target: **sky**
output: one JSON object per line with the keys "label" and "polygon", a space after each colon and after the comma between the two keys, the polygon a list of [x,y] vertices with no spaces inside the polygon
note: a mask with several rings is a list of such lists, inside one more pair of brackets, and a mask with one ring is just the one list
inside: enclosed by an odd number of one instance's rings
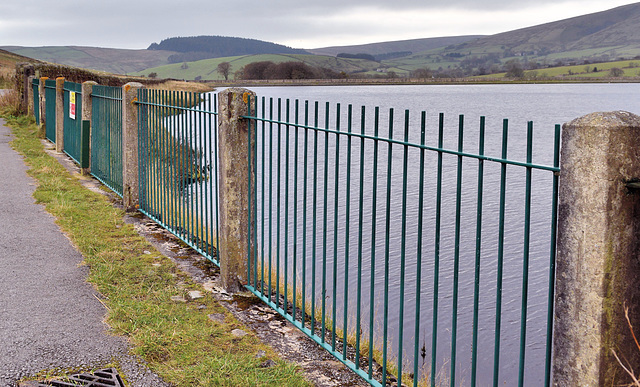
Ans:
{"label": "sky", "polygon": [[283,0],[104,0],[100,1],[90,0],[1,0],[0,5],[0,46],[62,46],[67,45],[138,49],[143,49],[166,38],[180,36],[217,35],[258,39],[305,49],[423,38],[466,35],[489,35],[605,10],[635,2],[627,0],[534,0]]}

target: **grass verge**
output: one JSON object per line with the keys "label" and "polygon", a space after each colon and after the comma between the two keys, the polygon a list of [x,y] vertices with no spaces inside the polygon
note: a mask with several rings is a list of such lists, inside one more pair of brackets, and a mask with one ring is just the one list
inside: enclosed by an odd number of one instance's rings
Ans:
{"label": "grass verge", "polygon": [[[273,385],[304,386],[309,384],[294,366],[281,360],[251,333],[241,338],[231,335],[233,329],[246,329],[209,295],[194,302],[181,303],[170,300],[172,296],[183,295],[190,290],[200,288],[185,274],[179,271],[173,262],[159,253],[128,224],[123,221],[124,212],[116,208],[102,195],[87,190],[53,158],[45,153],[38,135],[38,129],[31,118],[7,116],[7,120],[15,136],[12,146],[25,157],[25,161],[31,168],[28,173],[37,180],[38,186],[34,194],[35,199],[57,218],[57,223],[83,255],[90,270],[89,280],[104,297],[104,304],[108,311],[107,320],[113,333],[127,337],[133,346],[133,352],[148,362],[150,368],[166,381],[179,386],[200,386]],[[214,313],[226,313],[224,323],[213,322],[207,316]],[[276,366],[263,367],[267,358],[275,360]],[[265,350],[267,357],[255,358],[259,350]]]}

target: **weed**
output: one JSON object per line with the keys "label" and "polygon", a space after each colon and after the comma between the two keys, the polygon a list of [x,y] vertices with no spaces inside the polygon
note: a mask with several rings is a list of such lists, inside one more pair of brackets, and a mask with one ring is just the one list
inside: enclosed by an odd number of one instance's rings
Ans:
{"label": "weed", "polygon": [[0,115],[9,116],[17,116],[21,114],[21,101],[20,97],[18,93],[15,89],[10,89],[0,92]]}
{"label": "weed", "polygon": [[[611,350],[614,356],[620,365],[631,378],[633,381],[632,386],[640,387],[640,383],[639,376],[636,376],[631,364],[628,363],[625,365],[616,353],[614,349]],[[627,321],[628,326],[632,336],[639,351],[640,351],[640,345],[636,337],[628,314],[629,308],[624,304],[625,317]]]}

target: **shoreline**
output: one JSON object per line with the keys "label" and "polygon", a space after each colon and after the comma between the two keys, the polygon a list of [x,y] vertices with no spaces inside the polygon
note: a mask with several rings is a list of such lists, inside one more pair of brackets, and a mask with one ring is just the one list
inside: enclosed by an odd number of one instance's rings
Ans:
{"label": "shoreline", "polygon": [[395,79],[391,78],[371,79],[328,79],[290,80],[245,80],[223,81],[207,81],[202,83],[210,84],[214,87],[232,87],[283,86],[357,86],[380,85],[471,85],[510,84],[573,84],[596,83],[640,83],[640,78],[596,78],[574,79],[537,79],[521,80],[498,78],[477,79],[465,78],[456,79],[452,78],[436,79]]}

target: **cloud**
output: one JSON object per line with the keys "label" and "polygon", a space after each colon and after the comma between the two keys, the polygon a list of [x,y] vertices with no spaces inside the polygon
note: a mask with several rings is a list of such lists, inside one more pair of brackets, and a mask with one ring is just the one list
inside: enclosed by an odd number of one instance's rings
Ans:
{"label": "cloud", "polygon": [[431,0],[427,3],[423,0],[354,0],[347,2],[343,0],[278,0],[257,2],[252,0],[237,0],[233,2],[221,2],[213,0],[184,0],[180,2],[161,0],[114,0],[98,2],[93,1],[59,0],[53,5],[47,0],[34,0],[27,2],[10,0],[0,4],[0,45],[40,46],[45,45],[85,45],[126,48],[145,48],[150,44],[172,36],[219,35],[261,39],[300,48],[305,48],[431,37],[476,34],[491,34],[612,8],[630,2],[625,0],[595,1],[524,0],[517,2],[502,0]]}

